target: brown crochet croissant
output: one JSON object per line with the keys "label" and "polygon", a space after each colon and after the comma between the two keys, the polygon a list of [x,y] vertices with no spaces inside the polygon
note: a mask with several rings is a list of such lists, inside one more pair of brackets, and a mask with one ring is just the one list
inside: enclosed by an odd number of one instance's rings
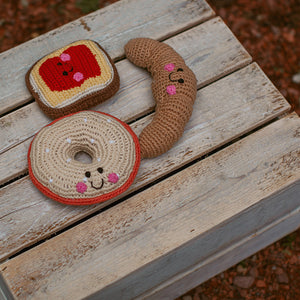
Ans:
{"label": "brown crochet croissant", "polygon": [[125,46],[125,52],[128,59],[135,64],[140,67],[146,68],[151,74],[153,78],[152,86],[152,90],[156,103],[156,112],[152,121],[142,132],[139,138],[142,158],[152,158],[160,155],[168,151],[183,134],[185,125],[188,121],[192,113],[193,105],[196,97],[197,87],[197,82],[194,73],[188,68],[183,59],[175,50],[166,44],[147,38],[136,38],[128,42]]}

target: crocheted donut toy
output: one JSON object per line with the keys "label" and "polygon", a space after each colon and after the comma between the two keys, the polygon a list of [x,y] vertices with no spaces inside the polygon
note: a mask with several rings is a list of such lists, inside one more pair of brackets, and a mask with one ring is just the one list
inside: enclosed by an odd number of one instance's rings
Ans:
{"label": "crocheted donut toy", "polygon": [[36,62],[26,74],[26,85],[41,108],[49,117],[56,118],[92,107],[106,100],[114,95],[119,90],[119,76],[116,68],[110,57],[98,43],[90,40],[80,40],[70,44],[51,53]]}
{"label": "crocheted donut toy", "polygon": [[142,132],[139,137],[141,150],[141,156],[144,158],[151,158],[162,154],[169,150],[180,137],[183,134],[185,125],[188,121],[192,113],[193,105],[196,98],[197,88],[197,81],[193,72],[188,68],[183,59],[175,50],[166,44],[147,38],[136,38],[128,42],[125,46],[125,52],[128,59],[136,65],[147,69],[153,77],[152,86],[153,95],[156,101],[156,111],[153,120]]}
{"label": "crocheted donut toy", "polygon": [[[118,119],[105,113],[90,111],[84,111],[66,116],[54,121],[39,131],[33,139],[28,152],[28,162],[30,178],[36,187],[47,196],[53,199],[66,204],[79,205],[93,204],[105,201],[122,193],[131,185],[135,178],[140,164],[140,149],[138,139],[129,126]],[[92,159],[92,163],[84,163],[77,160],[75,155],[81,152],[86,152]]]}

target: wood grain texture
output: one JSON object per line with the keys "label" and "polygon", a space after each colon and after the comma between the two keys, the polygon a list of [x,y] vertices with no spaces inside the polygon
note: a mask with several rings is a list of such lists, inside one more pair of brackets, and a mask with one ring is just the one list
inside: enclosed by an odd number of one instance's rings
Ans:
{"label": "wood grain texture", "polygon": [[[207,153],[264,123],[288,110],[290,106],[275,88],[256,64],[252,64],[200,90],[197,96],[192,117],[186,127],[184,135],[174,147],[167,153],[155,159],[143,160],[138,174],[134,183],[125,194],[132,192],[164,176],[191,161]],[[0,219],[3,225],[2,236],[0,240],[0,260],[8,257],[17,251],[32,244],[69,225],[91,213],[115,201],[120,197],[115,198],[98,205],[86,207],[67,207],[49,199],[36,190],[27,175],[26,177],[0,189]],[[130,125],[138,135],[154,116],[150,115]],[[21,202],[19,195],[23,195]]]}
{"label": "wood grain texture", "polygon": [[[216,18],[165,41],[180,53],[184,58],[196,75],[199,87],[215,80],[251,62],[250,56],[232,34],[220,18]],[[111,99],[93,108],[93,109],[109,113],[117,117],[126,122],[133,120],[152,110],[155,104],[152,96],[151,85],[152,80],[147,72],[133,65],[128,60],[124,60],[116,64],[121,80],[121,84],[119,92]],[[50,122],[50,119],[41,111],[36,103],[32,103],[14,112],[7,115],[0,119],[0,140],[3,141],[0,146],[0,155],[33,136],[41,128]],[[16,151],[9,157],[5,156],[0,164],[0,185],[13,177],[12,169],[8,170],[5,161],[10,161],[14,156]],[[22,173],[23,171],[15,169],[16,173]],[[23,157],[21,153],[19,157]]]}
{"label": "wood grain texture", "polygon": [[99,43],[109,54],[114,59],[124,56],[124,52],[123,48],[128,40],[139,36],[143,36],[161,40],[173,35],[195,25],[200,23],[214,15],[213,11],[204,0],[199,0],[195,1],[189,0],[142,0],[138,1],[132,0],[122,0],[122,1],[97,11],[68,24],[49,32],[19,46],[0,54],[0,72],[6,76],[1,76],[0,83],[1,90],[0,101],[0,114],[1,114],[29,101],[32,97],[27,90],[25,84],[25,74],[32,64],[45,55],[76,40],[85,39],[91,39]]}
{"label": "wood grain texture", "polygon": [[[99,299],[123,299],[131,299],[140,295],[170,278],[202,262],[207,263],[206,259],[228,247],[271,225],[277,219],[283,219],[293,211],[299,214],[300,200],[299,196],[300,188],[300,119],[294,115],[290,115],[250,135],[213,155],[202,160],[144,191],[97,215],[81,224],[6,262],[1,265],[1,273],[14,295],[21,299],[79,299],[92,295]],[[290,197],[280,196],[291,190]]]}
{"label": "wood grain texture", "polygon": [[[253,231],[247,236],[238,241],[234,241],[231,245],[226,245],[225,248],[202,261],[200,261],[190,268],[176,275],[134,299],[161,300],[173,300],[188,291],[245,259],[277,241],[287,235],[293,232],[299,228],[300,212],[300,208],[298,208],[258,230]],[[299,197],[299,186],[298,189],[298,196],[297,193],[296,186],[293,186],[277,196],[283,199],[290,199],[290,197]],[[89,300],[97,299],[97,296],[93,297],[90,297]]]}

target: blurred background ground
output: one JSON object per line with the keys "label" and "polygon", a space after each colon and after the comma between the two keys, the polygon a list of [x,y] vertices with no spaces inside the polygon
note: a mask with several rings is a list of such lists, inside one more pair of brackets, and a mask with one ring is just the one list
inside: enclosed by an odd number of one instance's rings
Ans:
{"label": "blurred background ground", "polygon": [[[207,0],[213,8],[223,19],[251,55],[264,71],[274,84],[292,105],[292,109],[300,115],[300,0]],[[226,271],[180,297],[181,300],[211,300],[241,299],[296,300],[300,299],[300,229]],[[39,35],[78,18],[88,13],[118,1],[116,0],[0,0],[0,53]]]}

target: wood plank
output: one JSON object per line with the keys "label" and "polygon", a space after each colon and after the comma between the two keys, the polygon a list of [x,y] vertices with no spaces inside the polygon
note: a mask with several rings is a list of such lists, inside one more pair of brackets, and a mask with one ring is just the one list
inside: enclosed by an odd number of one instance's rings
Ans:
{"label": "wood plank", "polygon": [[[159,299],[164,300],[174,299],[211,278],[217,275],[250,256],[298,229],[299,228],[300,212],[300,208],[298,208],[279,219],[275,220],[270,224],[263,228],[252,233],[241,240],[235,242],[219,252],[200,262],[188,270],[178,274],[137,298],[135,300],[141,299],[154,300]],[[280,194],[283,199],[290,199],[287,197],[297,197],[297,194],[293,193],[289,190]],[[88,300],[97,299],[92,297]]]}
{"label": "wood plank", "polygon": [[[220,18],[216,18],[205,23],[166,41],[169,44],[173,47],[185,58],[187,63],[195,73],[197,77],[199,87],[213,81],[222,76],[250,63],[251,57],[233,35]],[[153,109],[154,103],[151,90],[151,77],[147,72],[133,65],[128,60],[124,60],[116,64],[120,74],[121,82],[120,90],[113,98],[106,102],[93,108],[95,109],[109,113],[127,122],[143,115]],[[50,119],[43,114],[36,103],[32,103],[14,112],[7,115],[0,119],[0,140],[3,141],[0,146],[0,154],[21,143],[31,137],[42,127],[49,123]],[[4,181],[3,176],[0,181]]]}
{"label": "wood plank", "polygon": [[[282,219],[293,211],[299,212],[300,205],[300,161],[299,143],[300,139],[300,119],[294,114],[281,119],[235,143],[219,152],[181,171],[165,180],[61,234],[6,262],[1,265],[1,272],[9,287],[15,296],[28,299],[80,299],[92,295],[98,299],[118,299],[122,294],[122,299],[131,299],[140,295],[170,278],[205,260],[213,255],[269,226],[277,219]],[[289,191],[293,192],[286,197]]]}
{"label": "wood plank", "polygon": [[114,60],[124,56],[124,52],[123,47],[129,39],[141,36],[149,37],[161,40],[166,38],[202,22],[213,16],[214,12],[204,0],[190,1],[192,0],[123,0],[112,5],[81,18],[49,32],[10,50],[0,54],[0,72],[6,76],[1,76],[0,83],[1,88],[0,105],[0,114],[7,112],[16,107],[27,102],[32,98],[25,86],[25,74],[32,64],[40,58],[49,53],[76,40],[88,38],[94,40],[102,45]]}
{"label": "wood plank", "polygon": [[[198,93],[192,117],[186,127],[184,135],[174,147],[167,153],[154,159],[143,160],[135,182],[128,191],[127,194],[140,188],[164,176],[191,161],[213,150],[277,116],[288,110],[290,106],[267,78],[258,66],[254,63],[202,89]],[[35,189],[27,176],[20,180],[8,185],[0,190],[0,219],[3,225],[2,235],[0,241],[0,259],[5,259],[20,250],[79,220],[119,198],[115,198],[102,204],[86,207],[75,207],[65,206],[48,199]],[[138,134],[150,120],[151,115],[132,124],[133,130]],[[22,194],[22,201],[19,200]]]}

